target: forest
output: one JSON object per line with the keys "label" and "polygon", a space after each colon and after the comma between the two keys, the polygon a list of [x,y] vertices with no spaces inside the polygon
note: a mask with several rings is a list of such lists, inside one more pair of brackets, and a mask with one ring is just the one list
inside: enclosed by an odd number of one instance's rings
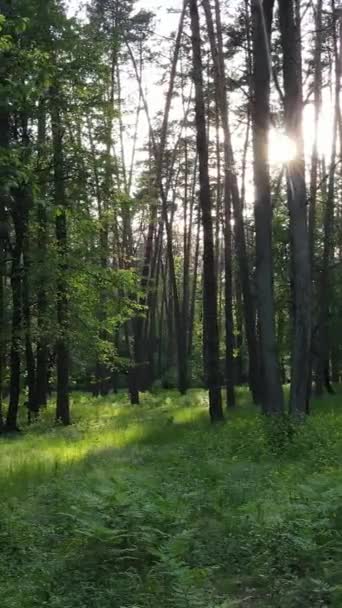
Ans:
{"label": "forest", "polygon": [[35,0],[0,0],[0,509],[0,555],[1,607],[9,608],[342,608],[342,7],[337,0]]}

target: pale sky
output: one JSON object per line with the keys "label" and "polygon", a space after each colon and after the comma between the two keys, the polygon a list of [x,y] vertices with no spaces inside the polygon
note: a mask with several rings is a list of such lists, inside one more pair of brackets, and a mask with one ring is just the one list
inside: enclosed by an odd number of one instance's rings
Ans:
{"label": "pale sky", "polygon": [[[135,6],[135,13],[143,9],[148,10],[155,14],[154,25],[154,34],[150,40],[151,48],[158,52],[162,62],[164,58],[165,43],[169,47],[163,37],[167,37],[178,28],[179,14],[168,13],[168,8],[181,9],[183,4],[183,0],[137,0]],[[123,121],[125,126],[124,135],[126,163],[130,159],[132,147],[133,128],[135,121],[136,107],[139,95],[136,81],[132,72],[130,78],[122,78],[122,95],[124,102],[122,107]],[[164,90],[158,82],[161,76],[161,72],[156,66],[146,65],[143,76],[144,90],[152,120],[164,107]],[[143,111],[140,116],[138,143],[138,149],[136,155],[136,161],[143,161],[147,155],[142,149],[148,138],[148,125]],[[85,0],[65,0],[69,16],[82,15],[82,8],[85,4]],[[165,57],[167,63],[168,55]]]}
{"label": "pale sky", "polygon": [[[182,7],[182,0],[170,0],[170,2],[164,2],[160,0],[137,0],[136,5],[136,11],[143,9],[149,10],[156,14],[157,17],[156,22],[156,32],[161,34],[166,35],[173,29],[175,29],[177,22],[177,17],[174,16],[167,13],[167,8],[177,9]],[[69,8],[69,13],[73,15],[78,12],[84,3],[84,0],[66,0],[66,3]]]}
{"label": "pale sky", "polygon": [[[156,51],[160,49],[160,57],[163,58],[163,38],[168,36],[178,28],[179,14],[168,13],[168,8],[181,9],[184,0],[137,0],[135,7],[137,12],[142,9],[151,10],[155,15],[154,36],[150,42]],[[143,75],[145,94],[148,101],[151,117],[155,116],[157,112],[164,108],[164,100],[163,90],[157,82],[160,77],[160,71],[155,67],[147,66]],[[281,164],[293,155],[293,147],[280,132],[270,133],[270,157],[276,165]],[[319,148],[321,153],[328,157],[330,152],[332,125],[333,119],[330,100],[325,100],[327,110],[323,113],[319,130]],[[122,83],[123,87],[123,94],[127,102],[126,112],[123,105],[123,111],[128,128],[126,132],[128,150],[130,147],[130,131],[129,124],[135,114],[130,114],[131,106],[135,104],[138,97],[138,91],[135,80],[133,75]],[[313,131],[312,127],[313,119],[313,109],[310,105],[305,108],[304,115],[304,125],[306,153],[310,154],[312,146]],[[70,15],[74,15],[81,10],[84,0],[66,0]],[[139,141],[144,142],[148,135],[148,128],[142,112],[139,130]],[[241,144],[241,133],[237,132],[235,137],[233,132],[234,145],[239,148]]]}
{"label": "pale sky", "polygon": [[[154,38],[154,45],[162,44],[162,38],[158,37],[168,36],[177,29],[179,19],[179,15],[168,12],[167,8],[178,9],[182,8],[183,0],[167,0],[166,2],[162,0],[137,0],[135,7],[137,12],[142,9],[151,10],[156,16],[154,23],[154,32],[156,35]],[[145,72],[144,77],[144,82],[146,86],[146,93],[149,98],[149,104],[152,115],[162,108],[162,97],[153,86],[160,76],[157,71],[153,70],[149,67]],[[70,15],[74,15],[82,11],[82,7],[85,3],[84,0],[66,0],[66,4]]]}

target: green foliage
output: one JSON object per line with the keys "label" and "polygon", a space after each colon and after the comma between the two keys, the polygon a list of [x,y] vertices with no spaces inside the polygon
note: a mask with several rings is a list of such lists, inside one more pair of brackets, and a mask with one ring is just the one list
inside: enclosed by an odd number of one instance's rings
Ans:
{"label": "green foliage", "polygon": [[[53,411],[47,408],[40,421],[18,439],[2,440],[0,480],[2,518],[0,524],[2,603],[3,608],[48,606],[52,608],[120,607],[125,608],[267,608],[317,608],[325,606],[340,607],[342,600],[341,574],[342,566],[342,478],[340,470],[342,449],[342,420],[338,396],[315,406],[315,414],[295,433],[289,433],[289,422],[266,421],[251,407],[242,405],[221,428],[210,428],[207,421],[205,392],[196,390],[181,398],[169,390],[144,395],[142,408],[129,408],[126,396],[120,393],[113,401],[94,400],[78,394],[73,397],[74,426],[66,429],[53,427]],[[279,433],[278,450],[270,441],[271,430]],[[244,403],[248,396],[240,391],[240,404]]]}
{"label": "green foliage", "polygon": [[294,421],[292,416],[286,414],[281,417],[274,417],[272,416],[265,418],[264,423],[267,441],[270,451],[275,455],[281,454],[292,444],[295,435],[298,430],[296,421]]}
{"label": "green foliage", "polygon": [[[0,48],[1,64],[0,103],[8,129],[0,155],[0,188],[2,195],[2,214],[6,216],[11,244],[15,244],[17,237],[15,217],[21,203],[20,192],[25,189],[27,210],[25,243],[27,264],[25,270],[30,320],[30,338],[34,355],[39,341],[43,341],[53,356],[58,332],[56,297],[58,281],[63,277],[68,293],[68,333],[71,367],[71,382],[88,385],[99,363],[105,364],[108,377],[113,369],[126,368],[132,359],[124,339],[119,333],[131,318],[145,315],[146,309],[140,302],[142,295],[136,262],[120,231],[123,223],[129,232],[136,208],[135,201],[121,184],[123,171],[113,149],[113,138],[120,113],[111,95],[114,49],[118,63],[122,31],[129,31],[133,41],[149,18],[129,22],[133,3],[129,1],[118,8],[120,17],[114,28],[104,36],[100,33],[102,17],[110,24],[114,5],[107,7],[99,22],[92,20],[88,23],[67,17],[63,1],[18,0],[15,10],[0,16]],[[62,124],[64,194],[56,203],[56,196],[51,111],[54,104],[55,91],[58,91],[59,120]],[[55,229],[56,220],[66,214],[68,252],[65,266],[59,265]],[[9,279],[3,286],[11,317],[11,285]],[[24,356],[24,326],[20,330],[21,352]],[[5,352],[5,378],[10,360]],[[11,271],[9,262],[4,271],[9,275]]]}

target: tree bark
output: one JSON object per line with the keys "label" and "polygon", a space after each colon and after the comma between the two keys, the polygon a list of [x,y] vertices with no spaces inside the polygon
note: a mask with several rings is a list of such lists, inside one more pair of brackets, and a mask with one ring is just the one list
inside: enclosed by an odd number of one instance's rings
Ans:
{"label": "tree bark", "polygon": [[29,255],[28,236],[26,232],[24,242],[23,257],[24,263],[23,274],[22,297],[23,295],[23,315],[25,339],[25,352],[26,368],[28,395],[27,403],[28,413],[28,422],[30,423],[33,418],[37,418],[39,410],[36,397],[36,373],[35,360],[32,341],[31,314],[31,308],[29,282],[30,279],[29,274]]}
{"label": "tree bark", "polygon": [[[317,5],[314,9],[314,18],[316,35],[315,40],[314,63],[314,138],[311,156],[310,183],[309,220],[309,243],[310,253],[311,283],[313,298],[315,302],[315,288],[316,284],[315,261],[316,217],[317,213],[316,209],[317,205],[318,177],[319,169],[318,136],[319,121],[322,104],[322,4],[322,0],[317,0]],[[312,347],[311,348],[308,387],[308,403],[310,399],[312,390],[312,382],[314,362]],[[313,334],[310,339],[313,341]],[[314,316],[314,306],[312,312]]]}
{"label": "tree bark", "polygon": [[59,92],[58,87],[52,87],[50,93],[50,106],[53,146],[54,189],[55,209],[56,216],[55,221],[55,227],[57,250],[57,277],[56,286],[57,320],[56,362],[57,370],[57,391],[56,420],[66,426],[70,424],[69,387],[69,317],[67,273],[68,269],[68,247],[67,224],[67,204],[65,188],[63,139],[63,129],[61,119],[61,113],[59,105]]}
{"label": "tree bark", "polygon": [[254,178],[255,188],[255,201],[256,267],[257,300],[260,330],[260,346],[264,386],[262,396],[262,405],[264,413],[268,415],[282,415],[284,405],[280,370],[277,352],[276,340],[273,283],[272,234],[272,205],[268,150],[268,137],[270,129],[270,93],[271,71],[269,56],[274,0],[264,0],[263,4],[258,0],[254,0],[252,5],[254,66],[253,83],[254,93],[252,117],[253,121]]}
{"label": "tree bark", "polygon": [[294,299],[295,311],[292,352],[292,365],[290,399],[290,411],[295,418],[303,418],[308,410],[307,398],[310,367],[311,330],[311,281],[309,239],[307,221],[307,202],[305,176],[304,151],[302,128],[302,111],[303,107],[300,56],[299,48],[301,43],[298,24],[295,19],[293,0],[279,0],[279,19],[283,54],[284,98],[285,122],[288,137],[296,144],[297,152],[295,156],[288,164],[288,198],[292,254],[294,274]]}
{"label": "tree bark", "polygon": [[226,389],[227,407],[235,407],[234,372],[234,339],[233,306],[232,263],[232,241],[231,218],[231,194],[232,190],[231,179],[230,135],[228,119],[228,110],[227,95],[225,83],[225,71],[223,51],[222,30],[219,0],[216,1],[217,43],[210,5],[208,0],[204,0],[203,5],[205,12],[212,57],[214,64],[215,83],[217,103],[224,136],[224,244],[225,282],[225,322],[226,344]]}
{"label": "tree bark", "polygon": [[[0,433],[4,430],[3,398],[3,387],[4,365],[5,350],[4,335],[4,316],[5,312],[4,293],[5,262],[6,252],[9,248],[9,234],[6,209],[7,195],[7,185],[6,174],[1,166],[0,195]],[[9,118],[7,104],[7,98],[2,98],[0,105],[0,151],[4,156],[7,154],[9,143]],[[4,76],[3,71],[0,70],[1,80]]]}
{"label": "tree bark", "polygon": [[[329,169],[327,194],[325,202],[323,225],[323,258],[319,281],[319,348],[316,372],[316,394],[322,395],[324,384],[329,392],[331,392],[329,376],[329,355],[330,351],[329,324],[329,304],[333,295],[332,290],[330,265],[334,257],[334,225],[335,203],[335,183],[338,128],[341,119],[340,100],[341,66],[341,47],[339,50],[338,39],[342,40],[342,17],[337,21],[334,13],[333,34],[333,39],[335,66],[335,101],[330,163]],[[333,14],[334,12],[334,2],[332,2]]]}
{"label": "tree bark", "polygon": [[[245,232],[242,201],[239,192],[238,182],[235,167],[235,162],[230,133],[228,100],[226,95],[227,109],[222,119],[226,121],[226,153],[229,157],[229,162],[225,164],[225,169],[229,171],[229,179],[231,191],[231,200],[233,209],[235,245],[241,278],[241,284],[243,296],[243,308],[249,363],[249,383],[254,403],[260,403],[261,397],[261,388],[258,357],[258,344],[257,340],[255,308],[253,300]],[[223,48],[222,29],[220,13],[220,5],[218,1],[215,1],[215,8],[218,38],[218,47],[219,55],[217,55],[214,65],[223,75],[225,72],[223,53]],[[206,1],[203,5],[205,9],[208,5]],[[215,57],[217,51],[214,49]]]}
{"label": "tree bark", "polygon": [[48,224],[45,195],[46,195],[46,176],[44,172],[44,148],[46,141],[46,100],[44,99],[40,102],[38,125],[38,167],[41,173],[39,197],[37,212],[37,225],[38,259],[39,285],[37,292],[37,320],[38,332],[36,362],[36,399],[38,408],[46,406],[47,402],[48,388],[48,350],[47,327],[47,316],[48,302],[46,290],[46,260],[48,240]]}
{"label": "tree bark", "polygon": [[310,186],[309,219],[310,260],[312,272],[312,281],[314,278],[313,274],[314,268],[314,252],[315,242],[316,220],[317,184],[319,163],[318,148],[318,130],[322,99],[322,44],[322,0],[318,0],[315,12],[315,29],[316,33],[314,59],[314,138],[311,159]]}
{"label": "tree bark", "polygon": [[200,203],[202,219],[204,248],[203,257],[203,297],[204,331],[206,338],[206,373],[209,392],[209,409],[212,422],[223,420],[221,389],[221,376],[219,366],[219,342],[217,316],[217,283],[215,267],[212,210],[210,189],[208,159],[208,146],[205,115],[205,108],[203,88],[203,71],[199,17],[197,0],[190,0],[190,8],[193,63],[193,78],[195,86],[195,118],[197,137],[197,147],[199,162],[200,188]]}
{"label": "tree bark", "polygon": [[3,275],[4,259],[2,246],[2,242],[0,245],[1,249],[0,266],[1,264],[0,273],[0,434],[2,433],[4,428],[3,407],[3,388],[4,366],[4,337],[3,333],[4,321],[4,279]]}
{"label": "tree bark", "polygon": [[[167,252],[169,263],[169,269],[174,301],[174,308],[177,354],[178,387],[181,394],[185,394],[188,387],[188,377],[186,351],[185,333],[182,324],[182,318],[175,267],[173,248],[172,233],[168,212],[166,192],[163,183],[162,175],[164,154],[166,146],[169,122],[169,115],[171,106],[181,41],[183,31],[185,12],[189,0],[184,0],[174,50],[170,73],[169,87],[167,92],[159,147],[157,144],[152,126],[147,103],[142,86],[141,76],[139,76],[137,64],[131,49],[127,42],[128,51],[134,68],[149,128],[152,145],[153,156],[156,163],[156,185],[159,191],[162,204],[162,217],[165,227],[166,232]],[[135,339],[138,344],[138,352],[141,352],[141,338],[143,326],[143,321],[142,326],[138,328],[138,332]],[[153,233],[149,233],[149,239],[153,246]],[[145,261],[151,263],[152,257],[146,258],[147,250],[145,256]],[[154,228],[153,222],[150,229]]]}
{"label": "tree bark", "polygon": [[22,328],[22,268],[21,261],[23,250],[24,228],[24,215],[23,211],[26,205],[25,196],[23,190],[18,188],[14,194],[14,201],[12,211],[12,215],[15,232],[15,243],[12,249],[11,286],[12,290],[12,319],[10,361],[10,384],[9,403],[6,420],[6,429],[11,432],[17,431],[17,422],[20,392],[21,366]]}

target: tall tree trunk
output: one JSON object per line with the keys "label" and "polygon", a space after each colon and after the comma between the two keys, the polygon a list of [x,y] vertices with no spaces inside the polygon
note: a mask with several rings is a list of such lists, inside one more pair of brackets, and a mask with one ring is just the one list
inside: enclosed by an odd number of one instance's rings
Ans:
{"label": "tall tree trunk", "polygon": [[225,82],[225,71],[223,49],[221,18],[219,0],[216,1],[217,41],[211,12],[210,4],[208,0],[204,0],[203,5],[205,11],[212,56],[214,62],[215,84],[217,101],[224,137],[224,243],[225,251],[224,255],[225,267],[225,319],[226,341],[226,385],[227,403],[228,407],[235,407],[234,376],[234,338],[233,305],[232,266],[232,241],[231,218],[231,195],[232,189],[231,178],[230,135],[228,119],[228,109],[227,96]]}
{"label": "tall tree trunk", "polygon": [[193,277],[191,299],[190,307],[189,324],[189,331],[188,348],[187,355],[190,360],[192,356],[193,346],[193,337],[195,316],[197,287],[198,279],[199,256],[200,240],[200,211],[197,223],[196,240],[194,256],[193,273]]}
{"label": "tall tree trunk", "polygon": [[50,93],[50,105],[53,145],[54,191],[55,206],[56,212],[55,226],[57,249],[57,274],[56,289],[57,311],[57,329],[58,333],[56,343],[57,389],[56,420],[61,422],[65,426],[70,424],[69,387],[69,317],[68,294],[68,284],[67,280],[68,264],[67,208],[65,185],[63,139],[63,127],[61,121],[61,113],[59,105],[59,92],[57,87],[52,87]]}
{"label": "tall tree trunk", "polygon": [[236,328],[236,353],[234,362],[235,376],[235,385],[242,385],[246,380],[246,375],[244,372],[244,352],[243,348],[244,346],[243,323],[243,307],[241,285],[239,273],[235,269],[235,306]]}
{"label": "tall tree trunk", "polygon": [[260,346],[264,384],[262,403],[264,413],[279,415],[283,412],[283,395],[280,370],[277,353],[275,323],[273,284],[272,233],[272,206],[270,177],[268,153],[268,138],[270,127],[270,83],[271,79],[270,54],[270,43],[274,0],[264,0],[263,4],[258,0],[254,0],[252,9],[253,27],[254,72],[253,76],[254,98],[252,117],[253,121],[254,180],[255,186],[255,221],[256,243],[256,278],[258,311],[260,330]]}
{"label": "tall tree trunk", "polygon": [[[8,87],[4,85],[0,103],[0,149],[1,155],[0,160],[1,164],[0,179],[0,242],[1,266],[0,270],[1,292],[1,316],[0,320],[1,326],[0,334],[1,340],[0,348],[1,366],[1,392],[0,431],[4,426],[2,403],[2,398],[4,363],[4,286],[6,250],[11,250],[9,238],[9,232],[7,210],[10,199],[8,191],[12,176],[6,160],[1,162],[1,159],[7,159],[8,150],[10,141],[10,126],[9,101],[7,91]],[[10,405],[6,419],[6,426],[11,430],[16,430],[19,392],[13,388],[19,387],[20,379],[20,354],[18,363],[18,357],[19,337],[14,328],[20,324],[20,286],[17,267],[20,263],[20,257],[19,250],[21,245],[17,240],[15,235],[15,246],[11,252],[12,262],[11,278],[13,298],[12,317],[12,330],[10,368]],[[9,77],[9,65],[7,53],[3,51],[0,66],[0,78],[1,84],[6,83]],[[3,6],[3,12],[6,16],[9,11],[9,7]]]}
{"label": "tall tree trunk", "polygon": [[157,340],[157,333],[156,329],[157,325],[158,301],[159,286],[161,273],[162,252],[163,242],[163,231],[164,225],[160,223],[159,229],[156,241],[155,252],[151,272],[153,279],[153,290],[150,290],[148,301],[148,316],[145,323],[144,334],[144,342],[147,346],[147,358],[148,362],[145,367],[144,380],[142,390],[151,390],[155,377],[155,356]]}
{"label": "tall tree trunk", "polygon": [[0,270],[0,435],[2,432],[4,427],[3,408],[3,389],[4,367],[4,330],[3,332],[4,324],[4,278],[3,274],[4,264],[3,245],[0,242],[1,251],[0,262],[1,267]]}
{"label": "tall tree trunk", "polygon": [[[113,216],[112,220],[114,237],[113,266],[120,267],[119,240],[116,225],[117,221],[115,208],[113,206],[113,175],[112,158],[113,136],[113,119],[115,76],[117,64],[117,45],[114,41],[112,52],[110,66],[110,79],[108,95],[109,99],[108,109],[105,122],[105,146],[106,152],[105,159],[103,189],[103,195],[101,203],[98,199],[98,208],[100,223],[100,257],[102,270],[105,273],[109,265],[109,216],[111,211]],[[110,372],[100,352],[96,367],[98,387],[101,396],[106,396],[109,391],[109,384]],[[102,285],[100,288],[99,319],[100,328],[99,335],[99,342],[105,342],[108,340],[108,335],[104,326],[106,321],[107,295],[106,288]],[[114,11],[118,10],[117,3]],[[116,21],[116,14],[113,19]]]}
{"label": "tall tree trunk", "polygon": [[[9,234],[6,209],[7,197],[7,186],[6,172],[1,165],[0,194],[0,434],[4,428],[3,407],[2,401],[3,395],[4,361],[5,354],[4,331],[4,316],[5,312],[4,297],[5,258],[7,249],[9,249]],[[5,159],[8,150],[9,142],[9,118],[6,98],[2,98],[0,105],[0,153]],[[2,79],[5,76],[0,68],[0,75]]]}
{"label": "tall tree trunk", "polygon": [[340,379],[340,352],[339,347],[335,342],[332,346],[331,353],[331,378],[333,383],[339,383]]}
{"label": "tall tree trunk", "polygon": [[305,178],[304,147],[302,129],[302,109],[303,105],[300,58],[300,39],[299,24],[295,19],[293,0],[279,0],[279,14],[283,59],[285,123],[288,137],[296,144],[297,152],[295,156],[288,164],[288,201],[290,217],[290,226],[293,266],[294,272],[294,299],[295,311],[292,354],[292,364],[290,402],[290,410],[293,416],[301,419],[308,410],[307,396],[310,370],[311,324],[311,281],[309,239],[307,223],[307,202]]}
{"label": "tall tree trunk", "polygon": [[316,36],[315,41],[314,64],[314,138],[311,159],[310,188],[309,217],[309,231],[310,253],[310,260],[312,272],[312,279],[314,278],[313,274],[314,268],[314,252],[315,240],[316,218],[317,184],[319,163],[318,148],[318,131],[321,108],[322,100],[322,34],[322,0],[318,0],[315,12],[315,28]]}
{"label": "tall tree trunk", "polygon": [[[31,319],[30,284],[30,257],[29,234],[29,228],[30,212],[32,208],[33,201],[31,188],[27,186],[23,188],[22,205],[20,211],[22,223],[23,233],[22,256],[23,260],[22,277],[22,299],[23,327],[25,350],[26,371],[27,377],[28,398],[27,402],[28,412],[28,421],[31,422],[32,415],[36,416],[38,412],[36,401],[35,370],[35,361],[32,342]],[[22,135],[23,153],[28,163],[30,159],[30,141],[28,131],[28,117],[24,113],[21,118],[22,126]]]}
{"label": "tall tree trunk", "polygon": [[20,392],[21,360],[22,334],[22,267],[21,262],[23,250],[24,228],[24,220],[25,196],[23,190],[18,188],[15,193],[12,214],[15,232],[15,243],[12,249],[11,285],[12,289],[12,319],[10,361],[10,386],[9,403],[6,421],[6,428],[10,431],[16,431]]}
{"label": "tall tree trunk", "polygon": [[217,316],[217,281],[215,271],[215,264],[212,215],[208,160],[208,146],[205,115],[205,108],[203,88],[203,71],[199,17],[197,0],[190,0],[190,8],[193,62],[193,76],[195,87],[195,119],[197,135],[197,148],[199,160],[200,188],[200,205],[201,209],[204,245],[203,260],[203,295],[204,331],[206,338],[206,373],[209,392],[209,409],[212,422],[223,420],[221,389],[221,376],[219,366],[219,342]]}
{"label": "tall tree trunk", "polygon": [[226,394],[227,406],[231,408],[235,407],[236,403],[235,393],[234,352],[235,345],[234,336],[233,307],[233,291],[232,252],[231,210],[230,192],[227,197],[225,194],[225,216],[224,235],[225,251],[224,255],[225,259],[225,325],[226,347]]}
{"label": "tall tree trunk", "polygon": [[[234,231],[235,243],[240,273],[244,307],[243,305],[244,318],[249,359],[249,381],[254,403],[259,403],[261,398],[261,386],[259,370],[257,337],[256,328],[255,308],[253,300],[250,276],[243,212],[242,202],[239,192],[238,182],[235,167],[235,162],[231,139],[229,120],[228,103],[227,109],[222,118],[226,123],[225,134],[225,152],[229,157],[229,163],[225,162],[225,170],[229,172],[229,178],[234,219]],[[223,53],[223,47],[222,30],[219,1],[215,0],[215,10],[217,26],[218,44],[218,50],[211,48],[215,55],[214,65],[217,72],[218,69],[223,75],[225,71]],[[208,17],[208,4],[206,1],[203,5]],[[221,88],[224,83],[221,78]],[[227,101],[226,90],[225,95]]]}
{"label": "tall tree trunk", "polygon": [[[103,272],[105,273],[108,267],[109,247],[109,229],[108,220],[109,202],[111,195],[112,173],[112,168],[110,160],[112,141],[112,123],[111,112],[108,113],[106,128],[106,157],[104,183],[103,193],[101,190],[100,178],[95,146],[93,138],[92,128],[89,118],[87,122],[94,176],[95,192],[99,222],[99,250],[100,264]],[[94,396],[105,395],[108,387],[107,377],[110,374],[101,358],[101,352],[98,352],[94,373]],[[100,343],[106,340],[107,334],[104,330],[103,326],[106,319],[106,288],[101,284],[99,291],[99,307],[98,320],[100,328],[98,338]],[[110,92],[111,102],[113,104],[113,81],[114,75],[112,72],[111,94]]]}
{"label": "tall tree trunk", "polygon": [[[185,337],[185,347],[186,353],[188,348],[189,318],[190,279],[191,240],[192,232],[192,224],[194,201],[193,190],[191,193],[189,202],[189,165],[187,140],[185,138],[184,143],[184,162],[185,166],[184,187],[183,218],[184,223],[183,236],[183,283],[182,318],[182,324]],[[189,222],[189,229],[188,226],[188,210],[190,215]],[[187,209],[190,205],[190,210]]]}
{"label": "tall tree trunk", "polygon": [[[169,87],[167,92],[159,147],[157,144],[152,126],[147,103],[138,69],[137,64],[131,49],[127,42],[128,51],[131,58],[138,84],[149,128],[152,145],[152,149],[156,166],[156,185],[159,191],[162,204],[162,217],[166,231],[167,253],[169,264],[169,269],[174,301],[174,309],[176,336],[177,352],[178,383],[178,387],[181,394],[185,394],[188,387],[188,379],[185,334],[182,324],[182,318],[175,267],[172,237],[172,229],[168,213],[167,195],[163,183],[163,162],[167,139],[169,123],[169,117],[171,106],[181,41],[184,25],[184,19],[188,0],[184,0],[176,39],[170,73]],[[138,333],[135,338],[138,344],[138,353],[141,349],[141,338],[143,326],[143,320],[141,325],[138,329]],[[151,263],[152,257],[148,259],[145,253],[145,262]],[[153,242],[153,235],[149,234],[150,239],[152,235],[152,244]]]}
{"label": "tall tree trunk", "polygon": [[30,278],[29,273],[30,266],[29,255],[28,236],[26,231],[24,242],[23,261],[24,259],[22,291],[23,303],[23,316],[25,339],[25,354],[27,379],[28,397],[27,403],[28,413],[28,421],[31,422],[32,418],[36,418],[39,410],[36,397],[36,373],[35,360],[32,341],[31,314],[31,308],[29,282]]}
{"label": "tall tree trunk", "polygon": [[[314,70],[314,138],[311,156],[310,185],[309,218],[309,238],[310,256],[311,278],[311,284],[313,296],[313,301],[315,301],[315,251],[316,229],[316,212],[318,184],[319,159],[318,142],[318,134],[319,124],[322,102],[322,6],[322,0],[317,0],[317,4],[314,8],[315,33]],[[314,360],[313,349],[311,346],[308,388],[308,401],[311,395],[313,368]],[[314,314],[314,307],[312,307],[312,314]],[[310,341],[313,343],[313,334]]]}
{"label": "tall tree trunk", "polygon": [[44,99],[40,102],[38,125],[38,167],[41,175],[40,182],[39,200],[37,210],[37,226],[38,260],[39,284],[37,292],[37,322],[38,330],[36,364],[36,399],[38,408],[46,406],[47,402],[48,388],[48,350],[47,327],[47,316],[48,302],[46,288],[46,261],[48,237],[48,222],[46,208],[46,177],[44,163],[46,136],[46,100]]}
{"label": "tall tree trunk", "polygon": [[319,282],[319,347],[318,360],[316,374],[316,391],[318,395],[322,394],[324,383],[329,393],[331,390],[329,376],[329,355],[330,351],[329,336],[329,306],[332,296],[331,274],[330,267],[332,261],[334,257],[334,225],[335,191],[336,162],[338,127],[341,119],[340,100],[341,66],[341,50],[338,45],[338,32],[340,41],[342,40],[342,15],[337,21],[335,13],[335,5],[333,0],[332,5],[334,19],[333,28],[333,39],[335,66],[335,100],[333,128],[327,194],[325,202],[324,215],[323,250],[323,259]]}

